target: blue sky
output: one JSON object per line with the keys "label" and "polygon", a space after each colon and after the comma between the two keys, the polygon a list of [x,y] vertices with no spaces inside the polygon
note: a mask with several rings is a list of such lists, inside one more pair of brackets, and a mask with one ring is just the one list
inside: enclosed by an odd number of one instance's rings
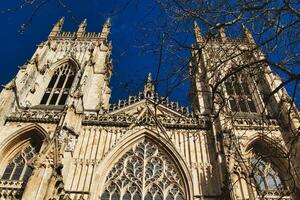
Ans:
{"label": "blue sky", "polygon": [[[128,6],[121,3],[125,1],[99,1],[95,0],[91,1],[77,1],[69,4],[66,0],[66,5],[71,6],[64,9],[55,1],[49,1],[46,5],[42,6],[33,18],[31,24],[27,27],[23,33],[18,32],[22,24],[26,24],[34,10],[34,5],[24,5],[22,9],[10,12],[4,12],[8,9],[16,7],[21,2],[14,0],[1,3],[0,8],[2,12],[0,16],[0,22],[1,26],[0,36],[2,45],[0,49],[1,60],[0,75],[0,84],[3,85],[13,78],[17,71],[19,66],[26,62],[32,55],[38,44],[46,39],[53,25],[60,17],[65,16],[64,31],[76,31],[79,22],[86,18],[88,22],[87,31],[94,32],[100,31],[104,22],[110,16],[112,25],[110,39],[113,45],[113,58],[114,70],[111,82],[112,88],[112,102],[122,99],[134,94],[143,89],[143,83],[146,77],[149,72],[156,74],[159,60],[152,52],[147,52],[143,47],[149,37],[144,31],[142,31],[144,20],[156,11],[151,6],[151,1],[147,0],[137,5],[132,3]],[[189,99],[187,95],[189,81],[185,81],[172,95],[172,99],[179,99],[182,105],[187,105]],[[165,95],[164,86],[159,88],[161,95]],[[71,17],[75,15],[76,21]],[[72,11],[68,12],[68,8]]]}
{"label": "blue sky", "polygon": [[[86,17],[88,22],[87,31],[94,32],[100,31],[105,20],[110,16],[112,25],[110,39],[113,45],[113,61],[114,67],[113,76],[111,81],[112,91],[112,102],[126,98],[130,95],[135,94],[143,89],[143,84],[148,73],[151,72],[155,78],[157,73],[159,64],[159,50],[158,46],[149,45],[161,40],[162,32],[148,28],[148,24],[152,23],[154,15],[157,22],[161,21],[159,17],[164,18],[160,13],[159,9],[152,7],[153,0],[133,1],[130,5],[124,4],[124,0],[88,0],[77,0],[76,2],[68,0],[64,1],[68,7],[63,8],[59,0],[50,0],[38,10],[35,14],[30,24],[23,33],[18,32],[22,24],[27,23],[35,8],[36,4],[23,5],[21,9],[6,12],[8,8],[20,7],[20,0],[12,0],[1,2],[0,9],[1,13],[0,18],[1,29],[0,33],[1,43],[0,53],[1,57],[0,78],[0,84],[3,85],[13,78],[18,70],[18,66],[26,62],[32,55],[38,44],[46,39],[53,25],[60,17],[65,16],[66,20],[63,29],[65,31],[76,31],[78,24]],[[159,91],[162,96],[168,93],[167,89],[179,81],[175,79],[167,79],[166,76],[172,75],[172,72],[177,73],[174,66],[181,60],[172,58],[161,65],[159,76]],[[189,105],[188,91],[189,87],[189,81],[185,81],[172,91],[170,98],[179,101],[181,105]],[[191,39],[192,22],[185,27],[188,34],[180,33],[180,39],[185,41],[188,46],[192,44],[193,37]],[[183,52],[180,56],[189,58],[189,52]],[[178,74],[186,76],[187,70],[186,68]],[[74,15],[76,19],[72,18]],[[168,26],[171,24],[164,24]]]}

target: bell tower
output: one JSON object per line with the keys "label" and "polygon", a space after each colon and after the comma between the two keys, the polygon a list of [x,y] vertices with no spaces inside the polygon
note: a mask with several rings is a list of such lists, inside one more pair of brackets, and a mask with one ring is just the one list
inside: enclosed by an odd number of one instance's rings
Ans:
{"label": "bell tower", "polygon": [[300,172],[298,151],[299,151],[299,140],[294,137],[299,133],[300,121],[299,113],[295,105],[290,103],[287,91],[283,88],[278,88],[282,83],[279,77],[273,73],[267,63],[264,55],[255,42],[254,38],[245,25],[242,26],[243,38],[232,38],[226,35],[225,29],[221,27],[218,33],[207,37],[202,36],[198,23],[194,23],[195,43],[192,47],[192,58],[190,72],[192,84],[192,107],[197,112],[211,117],[212,127],[210,135],[214,138],[218,162],[221,167],[220,179],[224,181],[222,187],[223,196],[232,199],[269,199],[292,198],[299,199],[300,182],[298,177]]}
{"label": "bell tower", "polygon": [[[81,115],[85,113],[102,113],[108,111],[111,91],[109,82],[112,74],[112,45],[108,38],[110,31],[110,18],[106,21],[99,32],[87,32],[87,19],[80,23],[76,32],[69,32],[63,31],[64,18],[60,18],[54,25],[46,41],[40,43],[31,58],[22,66],[13,80],[6,85],[0,94],[0,124],[1,130],[0,141],[3,145],[0,153],[6,158],[0,161],[4,167],[1,168],[2,178],[14,186],[7,188],[2,184],[1,189],[6,188],[4,193],[0,193],[1,198],[7,195],[17,199],[44,199],[48,195],[56,195],[54,188],[59,189],[58,185],[61,180],[62,166],[64,166],[63,170],[67,170],[71,159],[80,130],[82,120]],[[35,164],[30,167],[29,162],[32,156],[36,156]],[[19,133],[14,132],[14,128],[24,130]],[[40,185],[47,184],[47,188],[41,189]],[[21,156],[26,156],[30,156],[24,160],[20,160]],[[37,171],[32,176],[32,171]]]}
{"label": "bell tower", "polygon": [[[23,65],[12,83],[17,92],[16,94],[19,104],[18,106],[24,108],[47,108],[51,107],[61,109],[66,106],[75,106],[76,110],[80,111],[87,110],[105,110],[108,106],[111,92],[109,82],[112,72],[112,64],[111,55],[112,45],[108,40],[108,36],[110,28],[110,20],[108,19],[103,26],[103,30],[99,32],[86,32],[87,22],[86,18],[79,26],[77,32],[66,32],[62,31],[64,18],[61,18],[53,27],[49,35],[47,40],[39,44],[31,59]],[[12,86],[6,86],[7,89]]]}

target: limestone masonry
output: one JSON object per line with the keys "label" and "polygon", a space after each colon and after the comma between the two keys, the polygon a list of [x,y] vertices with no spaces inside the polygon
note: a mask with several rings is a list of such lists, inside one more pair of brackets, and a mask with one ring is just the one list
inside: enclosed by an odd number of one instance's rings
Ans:
{"label": "limestone masonry", "polygon": [[[234,39],[227,37],[224,30],[220,30],[219,35],[209,39],[203,36],[196,22],[194,27],[195,43],[191,49],[190,75],[191,85],[191,107],[183,107],[157,94],[150,74],[146,79],[144,90],[114,104],[110,102],[111,90],[109,81],[112,75],[112,44],[108,40],[110,29],[110,20],[106,21],[100,33],[86,32],[87,20],[83,21],[76,32],[63,32],[62,28],[64,21],[64,17],[55,24],[46,41],[39,44],[31,59],[22,66],[16,76],[3,88],[0,97],[0,199],[51,200],[163,200],[262,199],[300,199],[299,185],[300,165],[299,114],[297,109],[286,101],[289,97],[283,87],[269,98],[267,105],[265,99],[281,82],[280,78],[272,73],[269,66],[262,62],[264,55],[256,46],[250,32],[244,26],[244,39]],[[236,67],[247,65],[250,61],[258,64],[228,76]],[[214,91],[212,86],[218,83],[219,87]]]}

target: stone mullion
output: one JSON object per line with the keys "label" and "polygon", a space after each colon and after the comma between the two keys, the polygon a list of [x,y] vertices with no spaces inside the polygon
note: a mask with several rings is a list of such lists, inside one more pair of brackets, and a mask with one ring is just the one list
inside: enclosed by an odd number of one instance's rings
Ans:
{"label": "stone mullion", "polygon": [[[246,107],[247,107],[247,111],[250,112],[251,112],[250,109],[249,105],[248,104],[248,98],[252,99],[253,101],[251,93],[250,95],[246,95],[245,90],[244,92],[244,87],[242,83],[244,82],[240,80],[242,79],[240,79],[238,80],[241,90],[241,95],[244,100]],[[249,83],[249,82],[246,77],[242,77],[244,76],[240,77],[241,78],[245,78],[245,81],[248,85]]]}
{"label": "stone mullion", "polygon": [[69,76],[71,72],[71,66],[69,64],[65,64],[64,68],[68,68],[66,75],[66,77],[62,86],[60,89],[60,91],[56,101],[55,105],[58,105],[62,95],[64,92],[66,83],[68,80]]}
{"label": "stone mullion", "polygon": [[24,166],[22,172],[19,178],[19,180],[22,180],[23,182],[23,178],[28,168],[28,166],[25,161]]}
{"label": "stone mullion", "polygon": [[[57,85],[60,79],[62,73],[60,68],[56,69],[60,71],[59,72],[56,80],[55,83],[51,89],[50,92],[48,99],[45,105],[49,105],[49,104],[54,93]],[[51,82],[51,80],[53,76],[54,75],[55,75],[57,71],[56,70],[50,79]],[[47,85],[46,91],[48,89],[49,89]],[[50,82],[48,84],[49,85]]]}
{"label": "stone mullion", "polygon": [[141,195],[141,199],[144,200],[145,194],[146,196],[145,191],[145,186],[146,188],[145,181],[145,167],[147,163],[146,153],[147,149],[146,151],[146,145],[143,153],[144,154],[143,157],[143,168],[142,183],[142,188]]}

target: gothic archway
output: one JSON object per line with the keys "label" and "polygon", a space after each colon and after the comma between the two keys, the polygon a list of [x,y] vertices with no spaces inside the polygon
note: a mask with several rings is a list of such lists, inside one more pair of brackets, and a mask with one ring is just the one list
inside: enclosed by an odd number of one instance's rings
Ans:
{"label": "gothic archway", "polygon": [[296,184],[296,180],[294,179],[292,170],[293,170],[292,166],[289,166],[288,160],[283,147],[275,143],[271,138],[259,136],[257,136],[251,139],[246,148],[246,151],[249,162],[249,172],[252,179],[254,189],[259,196],[267,197],[271,195],[272,196],[277,196],[281,198],[285,196],[289,196],[292,192]]}
{"label": "gothic archway", "polygon": [[47,137],[46,135],[46,131],[38,125],[33,124],[20,129],[14,133],[7,139],[2,143],[2,147],[0,150],[0,155],[3,156],[0,162],[0,192],[0,197],[7,198],[9,196],[13,199],[21,199],[24,190],[28,180],[32,173],[33,169],[30,163],[33,158],[37,155],[42,147],[44,141]]}
{"label": "gothic archway", "polygon": [[174,199],[179,200],[183,200],[185,195],[184,187],[182,178],[176,165],[168,157],[168,155],[149,139],[145,138],[141,140],[122,156],[118,161],[111,169],[106,179],[105,186],[105,190],[101,196],[101,200],[116,200],[123,199],[129,200],[132,198],[135,200],[149,200],[153,199],[158,200],[163,200],[165,199],[170,200]]}
{"label": "gothic archway", "polygon": [[76,76],[78,70],[78,66],[76,64],[73,60],[68,59],[68,60],[61,63],[57,63],[58,67],[56,67],[46,88],[40,103],[42,105],[48,105],[61,106],[65,105],[67,99]]}
{"label": "gothic archway", "polygon": [[98,171],[94,179],[94,184],[97,184],[96,195],[92,195],[91,199],[106,200],[110,199],[135,200],[170,200],[174,199],[179,200],[191,199],[192,189],[192,183],[189,171],[183,160],[173,147],[169,146],[167,141],[163,138],[157,138],[157,133],[147,130],[143,130],[131,135],[114,148],[99,167],[97,171]]}

